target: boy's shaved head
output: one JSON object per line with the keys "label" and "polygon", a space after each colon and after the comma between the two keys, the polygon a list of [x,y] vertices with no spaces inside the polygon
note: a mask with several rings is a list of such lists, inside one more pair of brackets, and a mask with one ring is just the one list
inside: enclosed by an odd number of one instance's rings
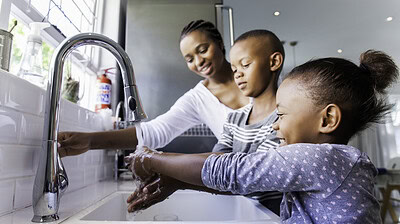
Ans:
{"label": "boy's shaved head", "polygon": [[[268,30],[256,29],[258,30],[253,30],[246,32],[241,35],[235,40],[235,44],[242,41],[246,40],[250,38],[254,38],[258,39],[263,42],[265,42],[261,45],[266,47],[264,48],[269,54],[273,54],[275,52],[279,52],[282,54],[283,60],[284,62],[285,55],[284,48],[281,41],[280,40],[274,33]],[[278,75],[282,69],[283,65],[283,63],[280,69],[279,68]]]}
{"label": "boy's shaved head", "polygon": [[256,98],[262,94],[270,94],[275,95],[277,89],[279,85],[280,74],[282,70],[284,49],[279,39],[272,32],[265,30],[253,30],[245,33],[238,37],[230,50],[230,58],[231,68],[233,72],[235,81],[239,88],[245,96]]}

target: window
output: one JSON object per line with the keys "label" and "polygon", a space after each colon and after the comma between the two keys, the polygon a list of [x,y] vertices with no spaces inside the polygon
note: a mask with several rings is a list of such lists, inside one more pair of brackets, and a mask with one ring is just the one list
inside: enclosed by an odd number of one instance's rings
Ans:
{"label": "window", "polygon": [[[34,22],[48,22],[53,25],[42,33],[43,44],[42,45],[43,60],[42,69],[43,76],[47,77],[52,54],[56,46],[67,37],[83,32],[95,32],[97,24],[98,0],[32,0],[28,1],[22,0],[13,0],[11,3],[11,11],[9,17],[9,27],[12,25],[14,20],[18,20],[18,24],[13,31],[13,45],[10,69],[10,73],[17,74],[18,72],[28,36],[30,32],[29,23]],[[93,66],[95,58],[94,50],[94,46],[83,46],[78,48],[70,54],[64,66],[64,74],[68,74],[71,78],[79,83],[79,104],[87,109],[94,110],[95,94],[95,85],[88,85],[96,82],[96,74],[98,69]],[[64,76],[64,87],[66,84]]]}
{"label": "window", "polygon": [[[86,32],[91,32],[95,31],[96,13],[97,0],[57,0],[59,1],[51,0],[32,0],[31,4],[35,8],[41,13],[39,14],[45,15],[45,19],[57,28],[64,36],[69,37],[79,33]],[[89,58],[93,58],[93,46],[86,46],[76,49]]]}
{"label": "window", "polygon": [[66,36],[70,36],[82,32],[93,32],[96,18],[96,10],[97,0],[60,0],[56,1],[52,0],[32,0],[31,5],[37,9],[41,14],[46,16],[48,21],[52,24],[58,27]]}
{"label": "window", "polygon": [[[19,23],[13,30],[13,42],[11,59],[10,68],[10,73],[14,74],[18,74],[20,64],[26,43],[27,37],[30,31],[29,27],[28,27],[23,24]],[[43,61],[42,66],[43,70],[42,71],[42,75],[48,77],[49,65],[50,60],[55,48],[47,43],[46,40],[43,40],[42,47],[42,51]],[[11,13],[9,23],[9,31],[15,22],[12,21],[16,20],[18,21],[14,14]]]}

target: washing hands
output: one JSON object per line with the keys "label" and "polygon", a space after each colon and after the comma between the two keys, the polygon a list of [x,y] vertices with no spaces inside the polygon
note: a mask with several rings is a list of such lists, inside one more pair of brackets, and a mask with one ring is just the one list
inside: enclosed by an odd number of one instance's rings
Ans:
{"label": "washing hands", "polygon": [[145,147],[137,147],[136,151],[124,159],[129,164],[129,168],[133,174],[134,181],[137,187],[134,193],[127,199],[128,207],[128,211],[132,212],[147,208],[168,198],[171,194],[180,189],[188,189],[204,191],[212,193],[221,193],[221,192],[205,187],[201,179],[201,171],[204,163],[210,154],[210,153],[197,154],[195,155],[175,153],[164,153],[151,150]]}
{"label": "washing hands", "polygon": [[172,194],[179,189],[182,183],[174,178],[156,173],[151,170],[151,158],[155,153],[160,154],[163,152],[154,151],[145,147],[137,147],[136,151],[125,158],[125,162],[129,164],[129,168],[132,172],[133,178],[137,188],[127,199],[128,207],[128,212],[133,212],[145,209],[166,199]]}
{"label": "washing hands", "polygon": [[154,150],[152,150],[146,147],[138,146],[135,151],[135,152],[130,154],[129,156],[125,157],[125,162],[130,165],[128,165],[129,170],[132,172],[133,179],[142,183],[146,183],[157,175],[155,172],[151,171],[150,165],[152,155],[156,153],[161,153],[163,152],[158,152]]}
{"label": "washing hands", "polygon": [[146,209],[158,203],[163,201],[176,191],[180,189],[181,182],[177,180],[167,176],[161,175],[157,175],[145,182],[139,187],[135,191],[135,192],[130,195],[127,200],[128,206],[128,212],[134,212]]}

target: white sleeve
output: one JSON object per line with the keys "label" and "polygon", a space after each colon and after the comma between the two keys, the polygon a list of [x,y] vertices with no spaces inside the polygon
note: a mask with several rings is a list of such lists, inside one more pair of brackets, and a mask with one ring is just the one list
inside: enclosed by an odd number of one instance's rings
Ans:
{"label": "white sleeve", "polygon": [[196,102],[196,98],[193,96],[193,92],[194,91],[190,90],[178,99],[174,105],[165,113],[150,121],[141,123],[141,131],[142,135],[143,145],[148,147],[152,149],[161,148],[168,144],[175,138],[180,135],[185,131],[195,125],[202,123],[198,114],[198,110]]}
{"label": "white sleeve", "polygon": [[232,115],[232,113],[230,113],[227,118],[226,121],[223,126],[223,131],[221,135],[221,137],[215,146],[214,146],[212,151],[215,152],[232,152],[233,140],[233,135],[230,127],[231,127],[230,123]]}

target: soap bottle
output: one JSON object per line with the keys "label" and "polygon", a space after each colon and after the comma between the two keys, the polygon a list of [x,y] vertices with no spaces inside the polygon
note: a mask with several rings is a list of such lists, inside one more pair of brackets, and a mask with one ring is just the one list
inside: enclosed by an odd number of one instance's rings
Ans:
{"label": "soap bottle", "polygon": [[27,40],[27,44],[22,58],[19,71],[18,76],[42,88],[47,88],[44,81],[44,77],[42,73],[42,39],[40,35],[40,31],[50,26],[50,23],[38,22],[31,22],[30,25],[30,33]]}
{"label": "soap bottle", "polygon": [[105,109],[111,109],[111,88],[112,84],[111,80],[107,77],[107,74],[115,74],[111,72],[108,70],[114,69],[116,68],[106,68],[108,69],[104,69],[102,75],[98,76],[96,86],[97,92],[97,96],[95,108],[95,112],[100,112],[100,110]]}

